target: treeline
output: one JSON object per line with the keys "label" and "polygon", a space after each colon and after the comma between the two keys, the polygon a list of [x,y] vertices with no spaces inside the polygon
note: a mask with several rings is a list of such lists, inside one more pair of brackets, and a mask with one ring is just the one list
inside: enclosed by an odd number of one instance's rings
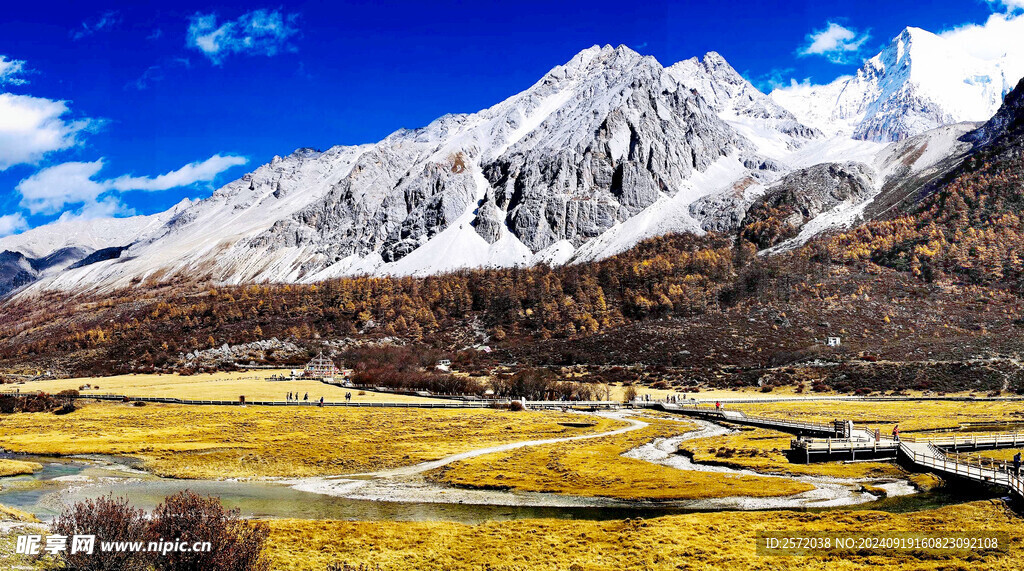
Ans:
{"label": "treeline", "polygon": [[358,335],[398,336],[415,341],[450,336],[470,318],[481,325],[493,344],[510,337],[526,335],[536,339],[565,338],[611,329],[628,322],[672,315],[696,315],[718,306],[720,289],[751,256],[736,251],[732,240],[721,236],[674,235],[649,240],[624,253],[599,262],[553,268],[543,267],[466,271],[423,278],[356,278],[332,280],[313,285],[259,285],[207,288],[198,293],[191,284],[167,284],[155,291],[123,290],[95,299],[48,294],[42,299],[13,302],[0,318],[0,361],[28,361],[35,355],[88,354],[87,365],[96,372],[163,370],[173,365],[181,353],[275,336],[303,340]]}
{"label": "treeline", "polygon": [[19,412],[28,413],[53,412],[57,414],[67,414],[76,410],[73,397],[78,395],[78,391],[72,390],[66,390],[54,395],[46,393],[36,393],[17,396],[0,395],[0,413],[7,414]]}

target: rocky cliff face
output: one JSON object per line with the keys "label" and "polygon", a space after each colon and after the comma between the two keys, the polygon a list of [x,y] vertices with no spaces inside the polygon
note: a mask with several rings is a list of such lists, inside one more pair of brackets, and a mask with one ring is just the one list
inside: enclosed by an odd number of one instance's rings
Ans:
{"label": "rocky cliff face", "polygon": [[652,205],[661,195],[674,196],[695,171],[703,171],[720,158],[734,154],[755,155],[753,147],[729,128],[699,96],[679,86],[654,59],[626,50],[617,50],[579,70],[574,80],[579,83],[572,98],[531,132],[494,160],[483,165],[483,172],[493,190],[485,196],[486,211],[503,211],[508,229],[532,251],[537,252],[565,239],[577,247]]}
{"label": "rocky cliff face", "polygon": [[873,172],[867,165],[857,163],[826,163],[797,171],[782,178],[748,209],[741,225],[741,237],[754,243],[760,248],[768,248],[784,240],[795,237],[806,223],[842,203],[858,203],[869,197],[874,189]]}
{"label": "rocky cliff face", "polygon": [[398,132],[361,157],[354,167],[322,200],[313,203],[251,243],[311,246],[334,263],[348,257],[378,254],[385,263],[398,261],[468,212],[475,232],[491,245],[507,233],[535,253],[565,239],[576,247],[650,206],[661,195],[674,195],[694,171],[703,171],[717,159],[736,152],[762,165],[753,148],[715,114],[699,96],[681,87],[655,60],[623,47],[586,49],[565,65],[555,68],[529,90],[479,114],[444,117],[422,130]]}

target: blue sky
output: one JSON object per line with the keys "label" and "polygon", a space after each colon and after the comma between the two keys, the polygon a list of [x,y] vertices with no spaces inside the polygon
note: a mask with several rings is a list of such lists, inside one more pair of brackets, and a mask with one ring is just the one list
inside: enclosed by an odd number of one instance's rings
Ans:
{"label": "blue sky", "polygon": [[422,126],[443,113],[478,111],[528,87],[550,69],[593,44],[626,44],[667,64],[715,49],[736,68],[764,89],[794,80],[823,83],[850,72],[909,24],[936,32],[1018,15],[1024,0],[986,1],[729,2],[603,2],[323,2],[266,4],[249,2],[19,2],[6,4],[0,26],[0,237],[63,217],[144,214],[160,211],[186,197],[197,198],[277,155],[299,148],[375,142],[398,128]]}

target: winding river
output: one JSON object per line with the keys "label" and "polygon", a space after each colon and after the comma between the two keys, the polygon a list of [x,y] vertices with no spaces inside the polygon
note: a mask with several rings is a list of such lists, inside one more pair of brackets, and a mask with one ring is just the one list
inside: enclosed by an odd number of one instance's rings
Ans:
{"label": "winding river", "polygon": [[[152,509],[166,496],[185,489],[221,498],[223,503],[249,517],[375,520],[443,520],[467,523],[524,518],[614,519],[719,510],[820,509],[855,506],[904,511],[974,499],[934,492],[920,495],[903,479],[854,480],[811,476],[774,476],[750,471],[695,463],[676,451],[681,441],[729,433],[730,429],[709,422],[686,419],[699,427],[681,436],[657,440],[628,451],[624,456],[680,469],[738,475],[789,478],[814,485],[813,491],[777,498],[730,497],[671,502],[642,502],[544,493],[463,489],[442,486],[426,481],[422,474],[453,462],[487,454],[531,446],[591,439],[625,433],[648,426],[643,421],[617,412],[610,415],[628,422],[629,426],[603,433],[546,440],[525,441],[478,449],[432,461],[386,471],[330,477],[260,480],[184,480],[161,478],[135,468],[132,459],[86,456],[64,458],[17,456],[44,465],[35,475],[0,478],[0,504],[23,509],[47,521],[76,500],[109,495],[126,498],[139,508]],[[883,500],[861,489],[864,483],[885,489],[889,497]]]}

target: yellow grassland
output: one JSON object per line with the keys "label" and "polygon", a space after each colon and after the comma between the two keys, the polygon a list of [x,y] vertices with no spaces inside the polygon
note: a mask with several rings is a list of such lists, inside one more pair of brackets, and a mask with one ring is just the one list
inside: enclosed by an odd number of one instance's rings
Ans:
{"label": "yellow grassland", "polygon": [[31,474],[42,469],[42,465],[34,462],[6,459],[0,459],[0,477]]}
{"label": "yellow grassland", "polygon": [[579,414],[482,410],[383,409],[314,407],[306,408],[166,405],[159,404],[137,407],[128,404],[101,402],[86,404],[82,409],[63,416],[41,413],[0,414],[0,447],[33,454],[116,454],[141,458],[148,469],[159,475],[186,478],[212,478],[277,476],[298,477],[363,472],[414,464],[473,449],[524,440],[563,437],[609,430],[626,425],[621,421],[587,416],[593,426],[569,427],[559,422],[580,422]]}
{"label": "yellow grassland", "polygon": [[38,523],[40,520],[30,513],[14,508],[0,504],[0,521],[9,521],[31,523]]}
{"label": "yellow grassland", "polygon": [[430,479],[450,485],[473,488],[507,489],[629,499],[674,500],[734,496],[766,497],[789,495],[813,489],[811,485],[789,480],[679,470],[621,456],[624,452],[658,438],[675,436],[693,429],[693,424],[655,418],[644,418],[650,425],[642,429],[618,435],[588,440],[525,448],[477,457],[451,464],[430,474]]}
{"label": "yellow grassland", "polygon": [[[840,571],[871,568],[899,570],[1017,569],[1024,563],[1020,552],[1024,535],[1024,521],[1000,501],[984,501],[904,514],[869,511],[835,511],[812,513],[786,511],[701,513],[632,521],[540,520],[495,521],[474,525],[445,522],[366,522],[271,520],[270,554],[273,568],[286,571],[322,570],[332,563],[383,570],[602,571],[637,569],[648,571],[742,569],[780,571],[801,569]],[[758,531],[803,530],[846,532],[871,531],[1006,531],[1012,543],[1007,554],[975,554],[964,556],[866,556],[768,557],[755,554],[755,538]]]}
{"label": "yellow grassland", "polygon": [[30,381],[22,384],[2,386],[3,390],[39,391],[54,393],[68,389],[78,390],[88,384],[99,389],[81,390],[81,394],[115,394],[142,397],[164,397],[199,400],[224,400],[237,401],[243,394],[248,401],[267,400],[285,401],[288,392],[297,393],[304,397],[308,392],[311,402],[323,397],[325,401],[338,402],[343,401],[346,393],[351,393],[352,402],[436,402],[438,399],[373,392],[331,385],[316,380],[266,381],[268,377],[275,375],[289,375],[290,369],[237,372],[220,372],[187,376],[172,374],[143,374]]}
{"label": "yellow grassland", "polygon": [[857,425],[880,429],[883,434],[889,434],[897,422],[902,432],[929,430],[940,428],[956,427],[965,422],[994,421],[1021,421],[1022,402],[1012,401],[921,401],[884,402],[874,401],[823,401],[768,403],[746,403],[726,406],[751,414],[820,422],[829,422],[835,419],[853,420]]}

